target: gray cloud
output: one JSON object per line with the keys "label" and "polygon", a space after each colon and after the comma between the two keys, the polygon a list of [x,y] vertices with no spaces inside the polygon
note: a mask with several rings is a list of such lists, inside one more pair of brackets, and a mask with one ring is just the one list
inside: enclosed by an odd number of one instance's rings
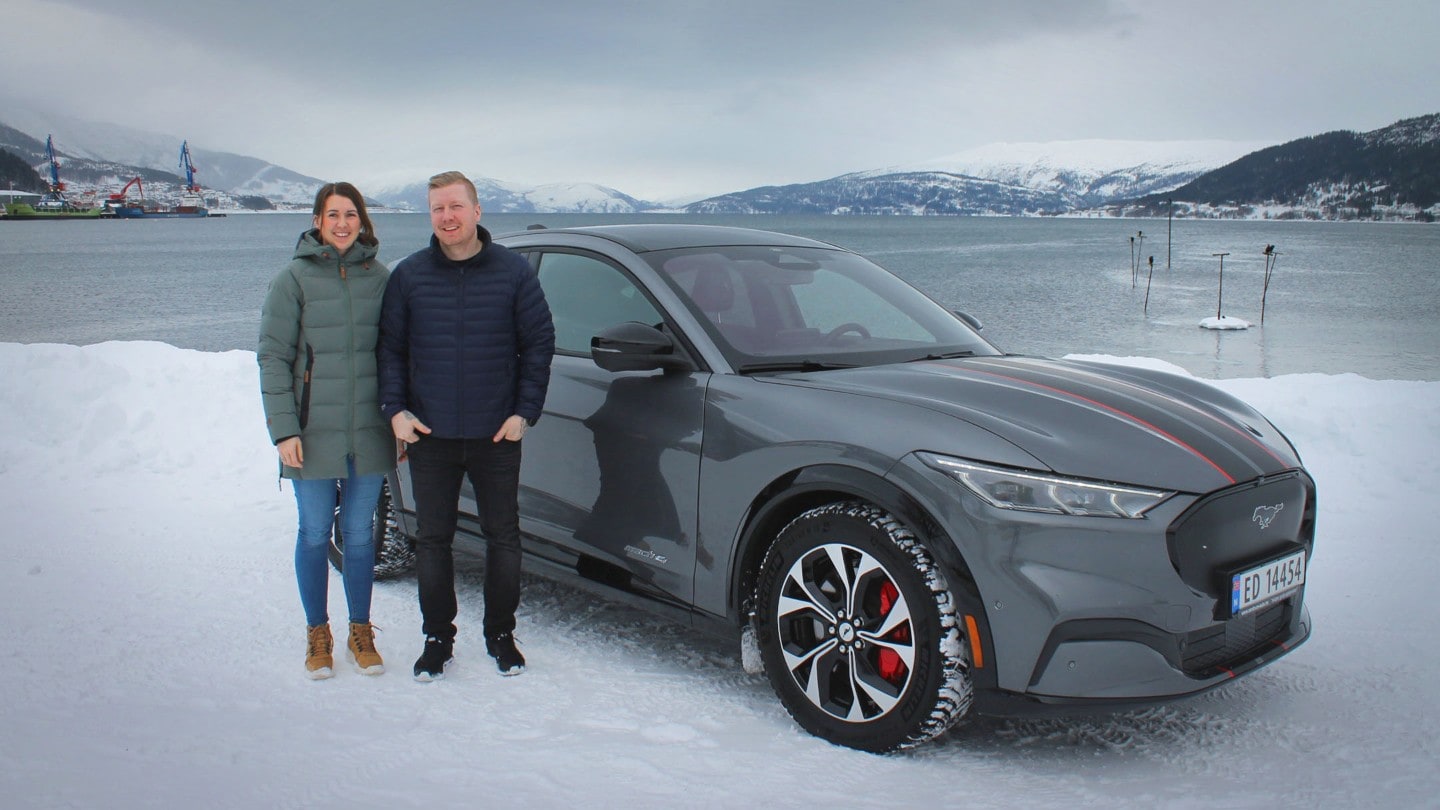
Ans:
{"label": "gray cloud", "polygon": [[252,154],[316,176],[379,180],[455,167],[517,182],[594,181],[649,197],[817,179],[848,171],[932,158],[989,142],[1092,138],[1281,140],[1338,128],[1366,129],[1440,109],[1434,41],[1440,32],[1440,5],[1390,1],[1354,6],[1301,0],[1159,4],[1128,0],[978,2],[905,0],[883,3],[848,0],[695,2],[390,3],[377,0],[295,4],[273,0],[209,6],[145,0],[11,0],[7,18],[28,35],[7,40],[7,63],[48,64],[44,70],[0,70],[0,94],[42,101],[74,115],[184,135],[206,147]]}

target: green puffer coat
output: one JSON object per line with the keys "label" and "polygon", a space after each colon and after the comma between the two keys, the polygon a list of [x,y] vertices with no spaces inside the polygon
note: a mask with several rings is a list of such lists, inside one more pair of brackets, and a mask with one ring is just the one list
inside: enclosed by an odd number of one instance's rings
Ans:
{"label": "green puffer coat", "polygon": [[354,455],[356,475],[387,473],[394,468],[396,451],[391,429],[379,409],[376,352],[381,302],[389,273],[376,258],[377,248],[354,243],[342,258],[312,230],[300,236],[292,262],[272,280],[263,308],[257,354],[263,405],[272,442],[299,435],[302,442],[303,468],[282,467],[283,478],[346,478],[346,456]]}

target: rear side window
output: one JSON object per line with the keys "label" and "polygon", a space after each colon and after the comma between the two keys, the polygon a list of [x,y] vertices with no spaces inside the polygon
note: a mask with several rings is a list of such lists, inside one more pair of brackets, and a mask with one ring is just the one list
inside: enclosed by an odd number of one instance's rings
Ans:
{"label": "rear side window", "polygon": [[551,312],[555,330],[557,352],[589,357],[591,337],[616,324],[634,321],[657,327],[664,320],[657,309],[628,277],[615,266],[591,256],[577,254],[546,252],[539,258],[538,277]]}

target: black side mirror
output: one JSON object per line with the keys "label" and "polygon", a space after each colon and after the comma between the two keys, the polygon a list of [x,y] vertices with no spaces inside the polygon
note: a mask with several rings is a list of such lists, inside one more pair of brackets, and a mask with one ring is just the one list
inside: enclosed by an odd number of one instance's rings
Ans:
{"label": "black side mirror", "polygon": [[654,327],[638,322],[627,322],[610,327],[591,338],[591,352],[593,361],[601,368],[611,372],[665,369],[684,369],[692,367],[689,361],[677,352],[672,338]]}

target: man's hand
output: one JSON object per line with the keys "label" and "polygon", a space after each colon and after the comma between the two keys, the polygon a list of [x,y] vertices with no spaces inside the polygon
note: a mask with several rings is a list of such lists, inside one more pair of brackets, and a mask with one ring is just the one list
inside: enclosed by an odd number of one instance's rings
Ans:
{"label": "man's hand", "polygon": [[521,441],[528,427],[527,419],[518,415],[509,416],[491,440],[496,444],[503,440],[514,441]]}
{"label": "man's hand", "polygon": [[282,463],[286,466],[300,469],[303,465],[303,449],[300,437],[293,436],[283,440],[276,446]]}
{"label": "man's hand", "polygon": [[420,421],[410,411],[406,410],[394,415],[391,420],[392,430],[397,440],[407,443],[415,443],[420,438],[419,434],[431,434],[431,429]]}

